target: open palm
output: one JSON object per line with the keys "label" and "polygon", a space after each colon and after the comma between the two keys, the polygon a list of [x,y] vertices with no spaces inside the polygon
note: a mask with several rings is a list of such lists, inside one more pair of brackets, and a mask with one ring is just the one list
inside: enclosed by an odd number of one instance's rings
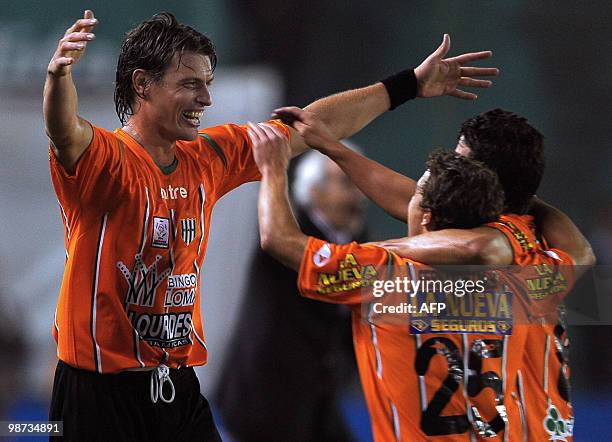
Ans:
{"label": "open palm", "polygon": [[496,76],[500,71],[496,68],[486,68],[467,66],[465,64],[475,61],[489,58],[493,55],[491,51],[485,51],[468,53],[444,59],[450,48],[450,36],[445,34],[441,45],[414,70],[417,78],[419,97],[433,97],[447,95],[463,99],[472,100],[477,98],[476,94],[459,89],[459,87],[475,87],[486,88],[491,86],[492,81],[471,78],[481,76]]}
{"label": "open palm", "polygon": [[94,39],[96,35],[91,32],[97,23],[91,10],[85,10],[83,18],[76,21],[65,33],[63,38],[59,41],[58,46],[48,66],[48,72],[53,75],[60,76],[67,75],[71,70],[71,66],[77,63],[84,53],[88,42]]}

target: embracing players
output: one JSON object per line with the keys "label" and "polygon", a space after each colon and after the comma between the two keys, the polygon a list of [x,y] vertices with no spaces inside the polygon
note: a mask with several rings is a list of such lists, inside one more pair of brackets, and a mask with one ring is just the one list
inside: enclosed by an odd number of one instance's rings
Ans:
{"label": "embracing players", "polygon": [[[429,159],[430,172],[422,177],[418,184],[410,183],[407,191],[414,194],[408,206],[409,234],[414,244],[423,246],[421,233],[430,231],[449,238],[446,247],[460,231],[442,229],[474,227],[486,223],[494,238],[509,247],[511,260],[522,266],[510,272],[503,272],[497,288],[508,286],[511,290],[489,293],[492,304],[513,294],[514,323],[511,336],[503,327],[493,334],[451,332],[420,334],[414,331],[420,324],[410,322],[410,333],[406,322],[415,319],[407,315],[404,322],[376,320],[372,278],[390,279],[403,271],[415,282],[432,271],[411,259],[407,246],[401,256],[388,250],[402,243],[386,242],[392,245],[385,249],[376,244],[339,246],[304,236],[295,225],[285,195],[286,140],[276,129],[252,126],[256,160],[263,175],[259,204],[260,232],[263,247],[289,266],[300,270],[299,283],[303,295],[328,302],[346,303],[352,306],[356,354],[376,440],[470,440],[474,438],[490,440],[523,440],[538,432],[527,433],[525,417],[525,401],[519,388],[525,356],[521,352],[529,340],[531,314],[539,320],[552,311],[571,287],[576,273],[574,265],[589,254],[588,243],[580,242],[574,226],[556,212],[548,211],[557,232],[573,240],[567,251],[543,249],[525,217],[497,217],[506,203],[493,176],[479,164],[454,154],[437,154]],[[322,125],[307,130],[302,116],[294,111],[294,127],[306,136],[307,142],[323,151],[343,148],[328,138]],[[540,297],[535,295],[529,282],[540,278],[540,272],[549,272],[555,276],[556,291]],[[488,247],[490,261],[503,261],[506,249]],[[553,431],[558,431],[558,415]]]}
{"label": "embracing players", "polygon": [[[455,264],[524,265],[537,247],[547,244],[565,251],[571,255],[578,278],[596,261],[590,245],[569,218],[555,208],[534,197],[544,173],[544,148],[543,137],[526,119],[505,110],[495,109],[466,120],[461,127],[455,152],[480,161],[498,174],[504,191],[504,213],[499,222],[490,226],[467,230],[448,229],[413,237],[381,242],[380,245],[403,256],[411,257],[428,264]],[[524,347],[524,366],[519,372],[515,395],[522,411],[521,415],[526,431],[526,437],[536,440],[555,439],[571,441],[574,420],[569,391],[568,341],[562,306],[544,317],[536,316],[529,319],[529,338]],[[280,115],[288,114],[307,141],[332,158],[342,167],[364,193],[397,219],[405,219],[405,206],[413,195],[416,184],[413,180],[349,150],[339,143],[326,141],[319,136],[326,131],[314,114],[295,108],[285,108],[278,111]],[[551,275],[544,270],[540,280],[532,279],[529,298],[535,301],[554,300],[559,288],[549,282]],[[536,215],[537,226],[532,215]]]}

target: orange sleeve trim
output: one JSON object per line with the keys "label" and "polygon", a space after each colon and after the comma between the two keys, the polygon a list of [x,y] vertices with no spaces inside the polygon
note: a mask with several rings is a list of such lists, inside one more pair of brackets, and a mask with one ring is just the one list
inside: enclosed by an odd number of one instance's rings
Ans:
{"label": "orange sleeve trim", "polygon": [[[570,288],[574,286],[576,279],[575,275],[576,273],[575,264],[571,256],[562,250],[553,248],[544,250],[544,252],[548,254],[549,257],[556,260],[557,265],[567,270],[570,286]],[[551,255],[555,253],[556,257]]]}

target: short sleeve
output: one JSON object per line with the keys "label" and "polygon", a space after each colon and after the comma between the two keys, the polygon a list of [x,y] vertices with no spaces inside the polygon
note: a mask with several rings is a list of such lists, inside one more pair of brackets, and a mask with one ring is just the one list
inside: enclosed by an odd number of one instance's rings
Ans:
{"label": "short sleeve", "polygon": [[537,252],[541,255],[531,264],[519,266],[521,279],[524,285],[526,308],[529,314],[530,323],[536,318],[540,321],[547,321],[551,323],[556,323],[558,315],[558,307],[570,292],[575,282],[575,267],[570,256],[559,249],[542,249]]}
{"label": "short sleeve", "polygon": [[568,292],[572,289],[575,283],[575,265],[571,256],[562,250],[561,249],[549,249],[543,251],[551,260],[551,262],[556,268],[555,273],[559,275],[559,279],[566,282]]}
{"label": "short sleeve", "polygon": [[[212,150],[217,158],[216,163],[212,168],[214,173],[215,191],[218,200],[221,196],[245,183],[260,180],[261,175],[255,162],[251,143],[247,133],[247,126],[243,125],[226,124],[199,131],[198,136],[202,149]],[[265,123],[270,124],[278,128],[290,139],[290,133],[288,127],[278,120],[271,120]]]}
{"label": "short sleeve", "polygon": [[124,147],[118,138],[113,133],[97,127],[93,126],[93,137],[91,143],[78,160],[74,173],[70,174],[66,171],[50,148],[50,166],[51,176],[54,188],[60,202],[66,209],[84,205],[98,205],[102,210],[106,202],[119,192],[117,179],[120,171],[124,154]]}
{"label": "short sleeve", "polygon": [[361,245],[354,242],[344,245],[333,244],[310,236],[302,259],[298,279],[298,286],[302,296],[309,298],[331,303],[346,304],[357,304],[367,302],[378,296],[374,290],[376,281],[381,281],[390,274],[392,266],[398,262],[399,258],[391,252],[379,247],[368,245]]}

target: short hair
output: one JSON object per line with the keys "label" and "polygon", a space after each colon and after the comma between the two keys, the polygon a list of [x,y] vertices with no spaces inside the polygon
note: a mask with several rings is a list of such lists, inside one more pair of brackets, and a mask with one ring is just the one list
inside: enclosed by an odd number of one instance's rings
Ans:
{"label": "short hair", "polygon": [[211,65],[213,72],[218,61],[213,43],[208,37],[186,25],[179,23],[171,13],[161,12],[128,32],[121,46],[116,72],[116,76],[114,97],[116,112],[123,125],[132,114],[135,95],[132,83],[132,74],[137,69],[143,69],[151,75],[153,81],[160,81],[176,53],[180,55],[186,52],[193,52],[210,57]]}
{"label": "short hair", "polygon": [[544,146],[544,137],[539,131],[529,124],[527,119],[509,111],[497,108],[483,113],[467,120],[461,126],[459,137],[463,136],[467,145],[471,149],[470,157],[483,163],[497,174],[505,192],[505,204],[504,211],[519,214],[526,213],[529,207],[531,197],[535,195],[543,176],[545,167]]}
{"label": "short hair", "polygon": [[504,195],[502,187],[496,174],[482,163],[450,151],[435,151],[428,157],[427,166],[430,174],[420,190],[422,194],[421,208],[431,210],[431,230],[439,230],[449,228],[457,228],[468,229],[497,220],[502,212],[504,200]]}
{"label": "short hair", "polygon": [[[308,207],[311,203],[311,192],[314,187],[322,183],[325,179],[325,167],[326,161],[333,161],[318,151],[312,149],[300,156],[299,161],[295,169],[295,173],[292,185],[292,192],[293,200],[300,208]],[[363,154],[362,150],[355,144],[348,140],[342,140],[342,143],[350,149],[358,153]]]}

